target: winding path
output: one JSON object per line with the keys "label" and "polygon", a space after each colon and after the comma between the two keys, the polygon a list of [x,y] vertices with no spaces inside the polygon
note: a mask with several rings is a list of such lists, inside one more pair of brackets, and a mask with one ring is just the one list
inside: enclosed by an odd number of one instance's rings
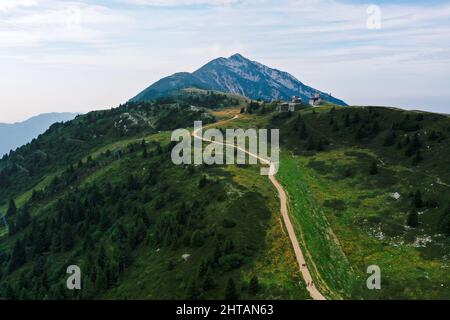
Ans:
{"label": "winding path", "polygon": [[[288,213],[288,199],[285,190],[275,177],[274,170],[274,164],[268,160],[261,157],[233,144],[218,142],[208,139],[206,139],[198,135],[198,131],[202,129],[198,129],[192,132],[193,137],[203,141],[232,147],[243,151],[250,156],[258,159],[262,163],[270,166],[269,173],[269,179],[278,192],[280,203],[280,209],[287,232],[294,250],[299,269],[302,274],[307,289],[310,295],[313,300],[327,300],[320,292],[313,283],[312,277],[301,249]],[[222,121],[203,127],[203,129],[225,123],[237,119],[239,115],[237,115],[230,119]]]}

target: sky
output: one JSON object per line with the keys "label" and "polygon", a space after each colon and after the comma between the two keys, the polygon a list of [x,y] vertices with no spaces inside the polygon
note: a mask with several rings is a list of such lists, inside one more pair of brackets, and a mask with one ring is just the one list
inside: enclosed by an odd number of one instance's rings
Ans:
{"label": "sky", "polygon": [[214,58],[240,53],[248,58],[290,73],[306,84],[330,93],[352,105],[382,105],[450,113],[450,1],[432,1],[286,0],[89,0],[69,1],[47,0],[0,0],[0,122],[16,122],[44,112],[79,112],[116,107],[162,77],[181,71],[191,72]]}

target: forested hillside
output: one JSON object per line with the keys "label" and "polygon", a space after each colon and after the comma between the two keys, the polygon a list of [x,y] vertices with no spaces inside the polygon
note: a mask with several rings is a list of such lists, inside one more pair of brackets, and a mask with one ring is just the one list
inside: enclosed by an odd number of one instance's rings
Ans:
{"label": "forested hillside", "polygon": [[[92,112],[66,124],[56,124],[37,139],[1,160],[2,175],[1,197],[8,227],[0,227],[0,297],[8,299],[39,299],[148,298],[156,299],[241,298],[273,298],[307,299],[287,238],[283,237],[277,214],[278,201],[255,167],[214,167],[174,166],[170,160],[171,146],[169,129],[192,126],[194,120],[213,121],[215,117],[201,106],[210,107],[213,101],[227,103],[223,96],[210,92],[143,103],[130,103],[108,111]],[[83,273],[83,290],[73,292],[66,289],[66,267],[73,264],[80,266]],[[239,107],[240,99],[230,98],[230,104],[237,102]]]}
{"label": "forested hillside", "polygon": [[78,116],[75,120],[61,124],[57,123],[53,125],[41,136],[10,154],[3,157],[0,162],[0,205],[4,205],[9,198],[27,190],[50,174],[64,170],[70,164],[74,165],[80,160],[102,146],[128,138],[148,135],[163,130],[169,130],[181,127],[191,126],[194,120],[202,120],[206,123],[213,121],[212,117],[201,108],[193,108],[188,104],[172,99],[166,101],[137,103],[129,103],[108,111],[95,111],[82,116]]}
{"label": "forested hillside", "polygon": [[[38,138],[0,161],[0,201],[7,225],[0,228],[0,297],[8,299],[100,299],[105,298],[182,299],[238,299],[309,299],[289,241],[279,217],[279,201],[272,186],[256,166],[174,166],[170,160],[172,128],[191,127],[195,119],[208,123],[239,114],[239,118],[220,127],[241,128],[279,128],[281,133],[281,153],[280,170],[277,176],[289,195],[291,219],[318,288],[329,298],[386,299],[449,298],[448,250],[450,246],[449,159],[450,120],[449,116],[377,107],[342,107],[327,105],[315,108],[303,106],[294,112],[282,111],[277,103],[251,102],[241,97],[193,89],[154,101],[130,103],[108,111],[91,112],[65,124],[56,124]],[[67,265],[78,264],[83,271],[83,290],[70,292],[65,286]],[[368,265],[378,265],[382,271],[382,290],[368,291],[366,285]]]}

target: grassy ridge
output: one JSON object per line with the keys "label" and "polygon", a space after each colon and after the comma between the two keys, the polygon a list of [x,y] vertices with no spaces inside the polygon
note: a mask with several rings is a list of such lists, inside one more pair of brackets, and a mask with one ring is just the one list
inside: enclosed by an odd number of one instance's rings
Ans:
{"label": "grassy ridge", "polygon": [[[298,235],[304,237],[306,246],[327,284],[345,297],[372,299],[445,299],[449,297],[448,252],[450,239],[443,234],[442,223],[448,203],[448,173],[442,161],[449,153],[449,144],[443,140],[436,142],[433,131],[439,131],[442,137],[450,123],[449,117],[379,108],[363,108],[336,109],[325,107],[292,115],[274,116],[275,123],[281,126],[284,143],[288,148],[282,159],[279,175],[293,202],[293,216],[297,223]],[[405,147],[386,146],[386,138],[393,123],[405,126],[396,132],[397,141],[418,135],[421,142],[421,160],[417,165],[406,155]],[[374,264],[380,266],[382,273],[382,290],[371,291],[366,289],[367,267]],[[369,129],[374,121],[365,122],[364,117],[379,118],[376,131],[367,130],[368,136],[358,137],[358,125],[352,124],[356,113]],[[411,212],[418,212],[419,226],[411,228],[406,224]],[[423,205],[419,208],[412,206],[413,195],[417,190],[421,190]],[[296,124],[300,114],[306,130]],[[376,174],[369,174],[374,163],[378,164]],[[335,243],[339,244],[349,263],[339,251]],[[397,201],[393,197],[394,192],[401,196]],[[308,136],[302,136],[302,131],[306,131]],[[346,117],[352,120],[346,125]]]}
{"label": "grassy ridge", "polygon": [[[449,241],[441,236],[434,237],[434,242],[422,248],[416,239],[424,239],[424,230],[404,229],[405,213],[402,213],[396,200],[390,198],[390,192],[369,185],[362,188],[361,183],[356,191],[354,186],[364,178],[358,175],[352,179],[337,180],[332,177],[332,168],[324,167],[320,174],[317,170],[317,163],[311,169],[311,163],[319,161],[332,161],[334,168],[352,161],[352,157],[343,157],[343,151],[318,154],[312,159],[299,157],[284,159],[280,172],[280,177],[289,192],[300,197],[299,202],[304,202],[304,198],[313,197],[314,208],[309,202],[301,207],[298,215],[294,215],[299,224],[300,234],[304,233],[308,249],[315,258],[316,264],[323,266],[329,265],[332,270],[321,274],[332,275],[334,265],[349,266],[337,257],[328,260],[315,242],[323,243],[323,238],[315,233],[326,234],[326,230],[321,230],[310,223],[309,219],[327,219],[338,239],[340,245],[355,272],[348,274],[343,269],[340,275],[338,270],[333,271],[337,279],[336,288],[343,289],[353,298],[394,299],[444,299],[448,297],[449,289],[448,263],[443,258],[442,249],[450,245]],[[367,267],[374,264],[382,269],[382,291],[370,291],[365,287],[366,271]],[[397,190],[404,194],[400,184],[391,190]],[[341,279],[347,279],[353,286],[343,284]],[[301,186],[307,185],[306,192]],[[335,283],[333,278],[327,283]],[[333,244],[330,240],[324,244]],[[443,248],[438,251],[436,247]]]}

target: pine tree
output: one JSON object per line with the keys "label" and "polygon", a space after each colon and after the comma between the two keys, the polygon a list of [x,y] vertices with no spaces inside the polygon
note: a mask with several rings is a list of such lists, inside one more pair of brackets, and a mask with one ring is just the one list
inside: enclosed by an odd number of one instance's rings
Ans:
{"label": "pine tree", "polygon": [[192,247],[198,247],[196,248],[202,247],[205,242],[205,237],[202,231],[199,230],[195,230],[197,231],[194,231],[191,237],[190,243]]}
{"label": "pine tree", "polygon": [[197,276],[199,277],[197,278],[203,278],[208,270],[208,266],[206,260],[202,260],[199,267]]}
{"label": "pine tree", "polygon": [[303,124],[303,118],[302,120],[301,116],[298,116],[295,122],[294,126],[294,130],[296,131],[300,131],[301,127]]}
{"label": "pine tree", "polygon": [[199,188],[204,188],[206,185],[208,181],[207,177],[204,174],[199,181],[199,185],[198,183]]}
{"label": "pine tree", "polygon": [[378,166],[376,162],[377,161],[373,161],[371,165],[369,173],[371,174],[369,175],[377,175],[379,171],[378,170]]}
{"label": "pine tree", "polygon": [[441,228],[444,233],[445,234],[450,236],[450,203],[447,208],[444,212],[441,223]]}
{"label": "pine tree", "polygon": [[17,210],[17,208],[14,200],[12,199],[10,199],[6,215],[8,217],[14,216],[16,214]]}
{"label": "pine tree", "polygon": [[26,254],[25,249],[21,241],[17,240],[14,246],[11,256],[10,265],[9,264],[10,271],[13,271],[22,266],[26,261]]}
{"label": "pine tree", "polygon": [[411,142],[411,140],[409,136],[408,135],[405,139],[404,145],[409,145]]}
{"label": "pine tree", "polygon": [[18,298],[16,291],[9,282],[6,283],[5,292],[5,296],[7,300],[17,300]]}
{"label": "pine tree", "polygon": [[214,250],[213,257],[213,261],[216,263],[218,263],[220,258],[222,257],[222,251],[219,243],[217,242]]}
{"label": "pine tree", "polygon": [[433,132],[432,130],[429,136],[429,139],[433,141],[437,140],[439,138],[436,132],[436,131],[433,130]]}
{"label": "pine tree", "polygon": [[387,135],[385,138],[383,145],[387,147],[392,146],[395,144],[396,140],[396,136],[395,131],[391,130]]}
{"label": "pine tree", "polygon": [[360,122],[360,117],[359,113],[355,113],[353,119],[352,123],[353,122],[355,124]]}
{"label": "pine tree", "polygon": [[372,134],[377,135],[380,130],[380,126],[378,121],[374,121],[373,126],[372,124],[372,128],[371,130]]}
{"label": "pine tree", "polygon": [[233,301],[234,300],[238,300],[239,298],[235,283],[233,279],[231,278],[229,278],[225,291],[224,299]]}
{"label": "pine tree", "polygon": [[252,277],[249,283],[249,285],[248,290],[250,294],[255,295],[259,292],[260,288],[258,277],[256,275]]}
{"label": "pine tree", "polygon": [[95,287],[96,290],[99,291],[106,289],[108,285],[108,280],[106,274],[106,272],[99,268],[97,268],[96,278]]}
{"label": "pine tree", "polygon": [[356,141],[360,141],[366,137],[366,134],[363,128],[364,127],[360,127],[357,131],[355,135],[355,137]]}
{"label": "pine tree", "polygon": [[317,145],[316,150],[319,151],[319,152],[324,150],[324,143],[322,139],[320,139]]}
{"label": "pine tree", "polygon": [[350,125],[350,117],[348,113],[345,115],[345,119],[344,123],[345,127],[349,127]]}
{"label": "pine tree", "polygon": [[31,202],[32,200],[33,202],[37,200],[38,200],[38,194],[36,190],[34,188],[32,194],[31,198]]}
{"label": "pine tree", "polygon": [[31,218],[28,207],[26,204],[21,210],[18,216],[17,221],[17,227],[19,230],[23,230],[25,228],[30,224],[31,220]]}
{"label": "pine tree", "polygon": [[120,244],[119,247],[117,257],[119,274],[123,273],[130,263],[131,259],[131,248],[128,247],[127,244]]}
{"label": "pine tree", "polygon": [[52,238],[51,249],[51,250],[55,252],[60,250],[61,248],[61,237],[59,233],[54,233]]}
{"label": "pine tree", "polygon": [[340,129],[338,122],[336,122],[338,121],[334,122],[334,124],[332,128],[332,131],[335,132],[339,131]]}
{"label": "pine tree", "polygon": [[205,292],[210,290],[214,288],[215,286],[216,285],[210,268],[208,268],[208,269],[205,276],[203,283],[203,289]]}
{"label": "pine tree", "polygon": [[315,149],[315,145],[314,141],[312,137],[309,138],[309,139],[306,147],[308,151],[314,150]]}
{"label": "pine tree", "polygon": [[420,150],[417,150],[415,157],[413,159],[412,164],[416,166],[417,165],[423,160]]}
{"label": "pine tree", "polygon": [[423,207],[424,203],[423,205],[422,195],[420,191],[421,190],[417,190],[414,195],[413,198],[413,206],[418,209]]}
{"label": "pine tree", "polygon": [[233,253],[231,252],[233,251],[235,247],[234,243],[232,239],[228,239],[225,243],[224,248],[224,252],[227,254]]}
{"label": "pine tree", "polygon": [[133,190],[138,190],[140,187],[139,182],[138,182],[136,177],[132,174],[130,174],[127,178],[127,186],[128,190],[132,191]]}
{"label": "pine tree", "polygon": [[349,167],[347,167],[344,172],[344,176],[347,177],[347,178],[352,176],[353,174],[353,172],[351,168]]}
{"label": "pine tree", "polygon": [[72,229],[69,224],[65,224],[62,229],[61,244],[63,252],[64,251],[70,250],[73,246],[74,244],[74,240],[72,232]]}
{"label": "pine tree", "polygon": [[405,153],[406,156],[409,157],[413,155],[421,148],[422,144],[420,140],[419,135],[416,133],[413,137],[411,143]]}
{"label": "pine tree", "polygon": [[411,211],[408,216],[406,222],[408,226],[413,228],[417,228],[419,223],[419,217],[417,212],[415,211]]}
{"label": "pine tree", "polygon": [[106,251],[103,245],[102,245],[99,250],[97,258],[97,263],[99,267],[100,267],[103,271],[105,267],[107,262],[107,258]]}
{"label": "pine tree", "polygon": [[308,137],[308,133],[306,129],[306,127],[304,123],[302,123],[300,130],[300,139],[304,140],[305,139]]}
{"label": "pine tree", "polygon": [[334,117],[332,116],[330,116],[329,124],[331,127],[334,123]]}
{"label": "pine tree", "polygon": [[105,231],[110,227],[111,223],[110,219],[110,215],[108,211],[103,211],[101,214],[100,223],[100,227],[102,231]]}
{"label": "pine tree", "polygon": [[187,299],[190,300],[196,300],[200,298],[200,294],[201,294],[200,290],[195,279],[192,279],[188,287],[187,292]]}

